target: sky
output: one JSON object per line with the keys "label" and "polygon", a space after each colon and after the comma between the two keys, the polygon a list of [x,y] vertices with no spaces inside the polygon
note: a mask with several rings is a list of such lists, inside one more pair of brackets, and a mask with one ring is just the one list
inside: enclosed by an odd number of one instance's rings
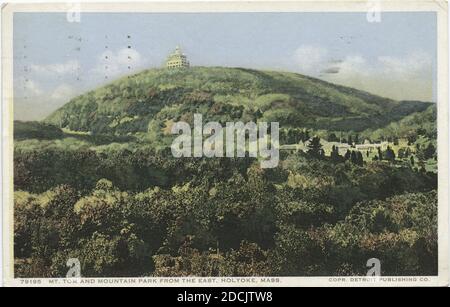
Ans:
{"label": "sky", "polygon": [[335,83],[353,87],[396,100],[411,100],[436,101],[437,42],[436,15],[430,12],[408,12],[404,13],[382,13],[380,22],[369,22],[366,13],[82,13],[79,22],[74,22],[64,13],[14,13],[14,116],[16,120],[41,120],[66,103],[72,98],[127,74],[132,74],[144,69],[163,66],[166,56],[179,44],[193,66],[216,66],[239,67],[297,72]]}

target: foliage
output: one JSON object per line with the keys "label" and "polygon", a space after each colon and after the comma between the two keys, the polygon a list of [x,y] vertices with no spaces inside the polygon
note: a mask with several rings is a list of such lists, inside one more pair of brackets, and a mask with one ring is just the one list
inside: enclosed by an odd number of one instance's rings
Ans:
{"label": "foliage", "polygon": [[[417,102],[398,102],[376,96],[350,88],[339,86],[298,74],[235,68],[211,67],[194,67],[187,70],[177,71],[162,69],[153,69],[120,79],[100,88],[75,98],[48,117],[45,121],[58,127],[98,134],[126,135],[147,132],[149,127],[158,127],[162,129],[167,121],[177,121],[181,119],[189,119],[193,113],[201,113],[208,122],[214,120],[224,123],[228,121],[278,121],[282,127],[307,128],[315,130],[342,131],[358,131],[382,129],[391,131],[395,125],[401,125],[404,132],[411,126],[417,127],[417,116],[427,117],[426,123],[432,122],[432,113],[436,106],[429,103]],[[164,143],[164,138],[154,138],[155,141]],[[430,128],[432,125],[423,123],[422,127]]]}
{"label": "foliage", "polygon": [[[14,122],[14,239],[15,273],[17,277],[64,277],[68,270],[66,263],[69,258],[79,258],[83,277],[170,276],[296,276],[365,275],[367,259],[381,259],[383,275],[435,275],[437,271],[437,153],[435,105],[419,102],[398,102],[297,74],[235,68],[197,67],[180,71],[153,69],[118,80],[106,86],[77,97],[50,116],[44,123]],[[176,121],[183,120],[192,123],[194,113],[202,113],[205,121],[280,121],[280,143],[305,145],[305,151],[281,152],[279,168],[262,170],[255,158],[197,158],[175,159],[170,156],[170,127]],[[362,154],[356,147],[365,140],[390,142],[387,149]],[[337,141],[347,142],[351,147],[345,155],[338,154]]]}
{"label": "foliage", "polygon": [[271,170],[261,170],[257,161],[246,165],[224,164],[221,172],[215,174],[216,160],[184,162],[184,169],[197,175],[183,177],[165,187],[155,186],[142,190],[119,189],[111,180],[101,179],[91,187],[80,189],[64,184],[39,193],[16,190],[15,195],[15,241],[16,275],[23,277],[65,277],[67,258],[78,258],[81,262],[83,276],[234,276],[277,275],[288,276],[302,276],[364,274],[365,260],[375,256],[383,260],[385,273],[394,275],[435,273],[437,246],[437,200],[435,175],[383,163],[372,163],[362,166],[349,162],[336,163],[300,155],[289,155],[279,168],[288,175],[281,175]]}

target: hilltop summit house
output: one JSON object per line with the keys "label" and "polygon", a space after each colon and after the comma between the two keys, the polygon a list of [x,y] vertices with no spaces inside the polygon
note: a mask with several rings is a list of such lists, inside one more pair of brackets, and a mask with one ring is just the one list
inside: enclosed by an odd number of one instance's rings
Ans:
{"label": "hilltop summit house", "polygon": [[174,52],[168,56],[167,60],[166,61],[166,67],[169,68],[187,68],[191,65],[190,64],[185,54],[183,54],[179,46],[177,46]]}

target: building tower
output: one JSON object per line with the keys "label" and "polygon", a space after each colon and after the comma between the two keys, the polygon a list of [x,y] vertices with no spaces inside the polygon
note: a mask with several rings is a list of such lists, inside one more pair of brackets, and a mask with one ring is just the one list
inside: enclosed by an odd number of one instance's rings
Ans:
{"label": "building tower", "polygon": [[187,68],[191,65],[190,64],[185,54],[183,54],[179,46],[177,46],[174,52],[168,56],[167,60],[166,61],[166,67],[171,69],[176,68]]}

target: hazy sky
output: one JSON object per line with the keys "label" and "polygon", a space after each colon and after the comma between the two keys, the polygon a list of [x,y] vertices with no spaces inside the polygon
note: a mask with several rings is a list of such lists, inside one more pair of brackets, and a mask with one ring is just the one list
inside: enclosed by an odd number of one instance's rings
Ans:
{"label": "hazy sky", "polygon": [[194,66],[229,66],[294,71],[337,83],[354,87],[393,99],[435,101],[436,56],[437,44],[436,17],[434,13],[382,13],[380,23],[368,23],[365,13],[254,13],[152,14],[120,13],[114,14],[82,13],[80,23],[70,23],[64,13],[15,13],[14,18],[14,61],[15,119],[26,120],[40,120],[75,96],[113,80],[122,75],[153,67],[161,67],[167,55],[179,44]]}

